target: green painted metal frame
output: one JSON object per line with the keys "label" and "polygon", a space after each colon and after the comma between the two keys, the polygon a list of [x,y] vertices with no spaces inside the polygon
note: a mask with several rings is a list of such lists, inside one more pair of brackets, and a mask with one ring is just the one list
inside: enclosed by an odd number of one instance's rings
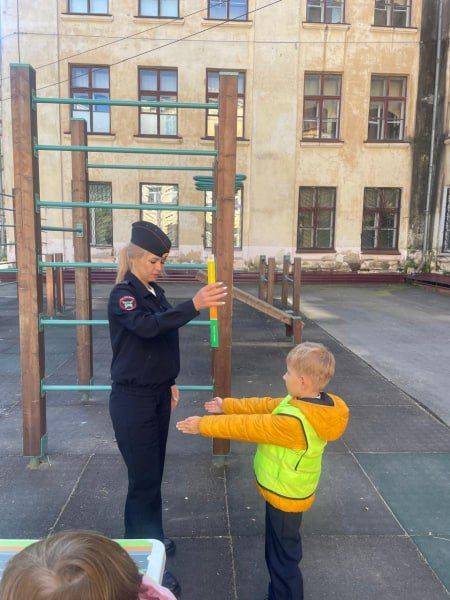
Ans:
{"label": "green painted metal frame", "polygon": [[33,96],[32,101],[37,104],[75,105],[98,106],[108,106],[166,108],[191,109],[205,109],[203,110],[219,109],[219,103],[201,103],[183,102],[134,100],[120,99],[99,99],[40,97]]}
{"label": "green painted metal frame", "polygon": [[217,157],[217,150],[174,149],[154,148],[123,147],[103,146],[90,146],[60,145],[35,144],[33,148],[34,152],[44,151],[87,152],[137,154],[160,155],[198,156],[204,156]]}
{"label": "green painted metal frame", "polygon": [[[85,320],[75,319],[71,320],[65,319],[55,319],[51,318],[41,317],[40,320],[40,324],[42,327],[47,326],[80,326],[84,325],[95,326],[108,326],[109,323],[108,320],[100,319]],[[185,325],[188,326],[202,326],[211,327],[211,320],[192,320]]]}
{"label": "green painted metal frame", "polygon": [[55,232],[68,232],[77,233],[82,235],[83,233],[83,228],[80,227],[76,228],[64,227],[52,226],[43,226],[41,227],[42,231]]}
{"label": "green painted metal frame", "polygon": [[155,210],[179,212],[214,212],[218,209],[214,206],[180,205],[176,206],[165,204],[147,204],[127,203],[77,202],[49,201],[36,199],[36,207],[71,209],[77,207],[91,209],[102,208],[114,210]]}
{"label": "green painted metal frame", "polygon": [[[111,391],[111,385],[48,385],[43,382],[41,384],[41,391],[44,393],[50,391],[77,391],[84,392],[107,391]],[[181,391],[214,391],[214,385],[180,385],[176,387]]]}
{"label": "green painted metal frame", "polygon": [[173,171],[206,172],[212,172],[214,168],[203,166],[196,167],[194,166],[181,166],[159,165],[158,166],[133,164],[128,165],[124,164],[114,165],[116,164],[98,163],[88,163],[88,168],[93,169],[106,169],[129,170]]}
{"label": "green painted metal frame", "polygon": [[[39,267],[44,268],[55,268],[59,267],[64,268],[77,268],[106,269],[117,269],[117,263],[112,263],[78,262],[56,261],[43,261],[39,260],[38,263]],[[204,263],[171,263],[169,264],[165,264],[165,269],[170,270],[196,270],[207,269],[207,265]]]}

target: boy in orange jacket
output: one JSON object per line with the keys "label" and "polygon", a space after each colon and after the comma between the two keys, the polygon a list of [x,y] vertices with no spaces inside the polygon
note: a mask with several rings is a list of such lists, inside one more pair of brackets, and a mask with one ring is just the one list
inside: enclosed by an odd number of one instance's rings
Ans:
{"label": "boy in orange jacket", "polygon": [[258,443],[254,464],[254,471],[257,487],[266,502],[266,532],[265,555],[270,578],[268,600],[303,600],[303,582],[299,565],[302,555],[300,528],[303,513],[312,506],[321,472],[321,459],[327,442],[338,439],[344,432],[348,422],[349,410],[344,401],[337,396],[323,391],[334,373],[335,361],[331,352],[324,345],[306,342],[297,346],[290,351],[286,359],[287,368],[284,378],[288,394],[285,398],[216,398],[205,404],[206,410],[215,416],[192,416],[176,424],[183,433]]}

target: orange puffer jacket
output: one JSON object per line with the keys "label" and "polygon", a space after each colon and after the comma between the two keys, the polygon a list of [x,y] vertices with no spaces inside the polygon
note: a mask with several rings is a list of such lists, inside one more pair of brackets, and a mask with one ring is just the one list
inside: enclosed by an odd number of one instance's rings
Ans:
{"label": "orange puffer jacket", "polygon": [[[270,414],[284,398],[225,398],[222,407],[224,415],[204,416],[200,422],[200,431],[203,436],[257,443],[278,445],[296,450],[306,449],[307,444],[301,423],[297,419],[289,418],[285,415]],[[349,409],[343,400],[337,396],[331,393],[327,396],[332,400],[332,405],[324,404],[319,401],[293,398],[290,403],[300,409],[321,438],[327,442],[337,440],[345,431],[349,417]],[[257,485],[261,494],[267,502],[276,508],[286,512],[303,512],[309,509],[315,500],[315,496],[302,500],[294,500],[281,497]]]}

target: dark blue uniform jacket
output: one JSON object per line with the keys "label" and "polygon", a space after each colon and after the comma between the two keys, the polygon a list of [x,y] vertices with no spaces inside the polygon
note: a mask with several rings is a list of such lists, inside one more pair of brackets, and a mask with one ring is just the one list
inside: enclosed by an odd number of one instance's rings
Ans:
{"label": "dark blue uniform jacket", "polygon": [[166,386],[174,383],[180,369],[179,342],[178,329],[194,318],[199,314],[191,300],[184,302],[172,307],[164,295],[164,290],[155,283],[151,284],[156,293],[155,297],[136,276],[128,272],[124,281],[116,285],[111,292],[108,307],[108,315],[113,355],[111,369],[111,377],[114,383],[130,386],[146,386],[148,392],[157,391]]}

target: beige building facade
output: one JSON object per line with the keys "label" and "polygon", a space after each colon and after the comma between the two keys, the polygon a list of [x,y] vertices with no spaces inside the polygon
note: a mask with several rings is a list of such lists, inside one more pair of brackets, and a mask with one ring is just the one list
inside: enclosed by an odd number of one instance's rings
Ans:
{"label": "beige building facade", "polygon": [[[219,70],[239,71],[239,107],[237,171],[247,176],[237,201],[235,266],[252,268],[260,254],[281,258],[286,253],[302,255],[305,267],[329,269],[397,270],[405,265],[409,244],[409,220],[421,35],[422,1],[328,0],[156,0],[56,0],[36,4],[26,0],[2,0],[2,98],[9,98],[9,63],[28,63],[36,67],[39,96],[151,99],[156,98],[195,102],[215,99]],[[145,204],[144,210],[94,211],[92,258],[110,260],[129,239],[130,223],[144,216],[164,225],[174,240],[174,256],[184,261],[203,259],[208,252],[209,232],[201,213],[168,213],[161,216],[151,210],[151,201],[202,205],[208,200],[194,188],[193,172],[90,169],[92,200]],[[213,149],[214,115],[201,110],[158,111],[157,115],[131,107],[112,107],[110,111],[78,109],[73,115],[88,119],[90,145],[186,149]],[[69,152],[40,153],[40,192],[45,200],[70,200],[71,165]],[[70,144],[70,106],[40,105],[37,110],[40,144]],[[178,165],[210,166],[211,158],[109,154],[91,153],[88,162],[100,164]],[[3,100],[4,192],[12,190],[11,102]],[[450,149],[447,145],[442,175],[440,216],[433,225],[433,244],[442,248],[445,225],[444,196],[450,184]],[[67,261],[73,257],[71,234],[45,234],[44,253],[63,252]],[[45,224],[71,226],[71,213],[67,210],[42,210]]]}

